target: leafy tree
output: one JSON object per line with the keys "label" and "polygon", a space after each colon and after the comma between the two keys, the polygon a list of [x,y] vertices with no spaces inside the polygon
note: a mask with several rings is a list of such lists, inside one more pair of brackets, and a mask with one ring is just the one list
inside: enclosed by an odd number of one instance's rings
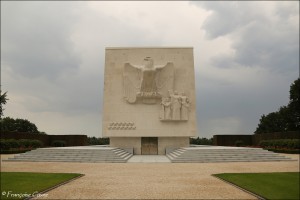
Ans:
{"label": "leafy tree", "polygon": [[39,132],[35,124],[31,123],[29,120],[25,119],[18,119],[20,118],[15,119],[8,117],[6,117],[2,119],[1,118],[0,123],[1,128],[3,131],[20,132],[36,133],[40,133]]}
{"label": "leafy tree", "polygon": [[190,144],[201,145],[212,145],[213,143],[213,138],[208,139],[206,138],[202,138],[196,137],[198,138],[190,138]]}
{"label": "leafy tree", "polygon": [[32,123],[26,119],[18,119],[20,118],[15,119],[8,117],[6,117],[2,119],[3,114],[3,110],[4,110],[2,106],[6,104],[8,99],[7,96],[7,92],[1,94],[1,89],[0,91],[0,125],[1,131],[8,131],[23,132],[36,133],[47,134],[44,132],[39,132],[35,124]]}
{"label": "leafy tree", "polygon": [[291,120],[291,124],[289,124],[289,129],[294,130],[300,130],[300,78],[299,78],[291,85],[290,90],[290,101],[288,106],[290,110]]}
{"label": "leafy tree", "polygon": [[278,132],[295,131],[300,130],[300,106],[299,97],[300,81],[299,77],[298,79],[294,81],[290,88],[290,101],[288,105],[280,107],[278,111],[276,112],[272,112],[267,115],[262,115],[259,123],[257,128],[255,132],[257,134],[265,133]]}
{"label": "leafy tree", "polygon": [[88,137],[88,144],[91,145],[108,145],[109,143],[109,138],[97,138],[93,136],[94,137]]}
{"label": "leafy tree", "polygon": [[7,98],[7,92],[6,92],[2,94],[2,92],[0,89],[0,117],[3,116],[3,110],[4,110],[2,106],[6,104],[8,99]]}

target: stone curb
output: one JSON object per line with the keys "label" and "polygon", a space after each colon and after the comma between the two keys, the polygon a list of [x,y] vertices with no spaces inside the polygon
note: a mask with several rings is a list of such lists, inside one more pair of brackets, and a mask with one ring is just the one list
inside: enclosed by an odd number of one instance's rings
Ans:
{"label": "stone curb", "polygon": [[[84,174],[80,174],[80,175],[69,180],[63,182],[59,184],[49,188],[38,193],[35,195],[43,194],[54,189],[66,184],[70,182],[80,178],[84,176]],[[29,200],[37,197],[28,197],[23,200]]]}
{"label": "stone curb", "polygon": [[260,196],[245,189],[235,184],[223,179],[218,177],[213,174],[212,175],[212,176],[218,179],[231,185],[249,194],[254,196],[260,200],[266,200],[266,199]]}

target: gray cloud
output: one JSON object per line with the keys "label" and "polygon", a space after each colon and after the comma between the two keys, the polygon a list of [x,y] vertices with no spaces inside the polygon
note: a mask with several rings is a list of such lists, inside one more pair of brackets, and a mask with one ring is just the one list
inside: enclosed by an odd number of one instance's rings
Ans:
{"label": "gray cloud", "polygon": [[[233,82],[225,84],[222,82],[210,79],[209,78],[199,74],[199,78],[196,82],[197,88],[197,108],[199,132],[201,136],[211,137],[214,134],[250,134],[254,132],[259,121],[259,117],[263,114],[275,111],[281,106],[288,103],[289,80],[282,79],[277,76],[269,77],[265,74],[261,77],[265,78],[263,85],[256,86],[250,85],[239,85]],[[227,128],[233,125],[229,123],[232,119],[236,119],[236,127]],[[217,119],[224,120],[225,124],[221,124],[214,121]],[[216,128],[221,132],[213,132]],[[220,131],[223,129],[229,129],[225,131]]]}
{"label": "gray cloud", "polygon": [[76,15],[72,11],[73,6],[69,3],[52,2],[51,9],[46,2],[6,2],[2,4],[2,17],[1,21],[2,31],[2,35],[1,54],[3,62],[11,68],[15,74],[25,76],[31,78],[35,78],[41,76],[45,77],[49,79],[54,79],[62,73],[71,70],[75,70],[79,67],[80,59],[74,50],[70,35],[73,23],[76,21]]}
{"label": "gray cloud", "polygon": [[256,21],[256,17],[250,14],[253,7],[253,3],[249,2],[229,2],[207,1],[200,2],[190,2],[197,5],[198,5],[212,12],[210,16],[206,19],[202,27],[207,33],[208,38],[212,39],[229,34],[238,29],[242,26],[246,26],[253,21]]}
{"label": "gray cloud", "polygon": [[289,5],[284,2],[276,2],[275,6],[273,2],[200,2],[200,5],[212,12],[203,24],[202,29],[205,30],[210,39],[227,36],[231,38],[232,42],[232,48],[235,52],[234,56],[221,55],[214,57],[211,61],[214,66],[221,67],[234,67],[236,66],[255,67],[259,66],[264,68],[266,67],[273,71],[288,73],[298,70],[299,62],[299,2],[289,2]]}
{"label": "gray cloud", "polygon": [[[53,117],[59,113],[68,118],[74,118],[74,122],[79,120],[74,116],[83,116],[87,115],[99,118],[80,122],[83,124],[75,124],[79,128],[93,121],[97,121],[94,127],[88,127],[87,135],[101,135],[101,118],[103,99],[103,79],[105,46],[149,46],[155,43],[160,43],[160,39],[147,35],[147,31],[134,24],[122,22],[120,19],[110,16],[87,7],[85,3],[73,2],[6,2],[1,5],[2,15],[1,21],[2,27],[1,52],[4,76],[2,80],[3,89],[9,91],[10,100],[9,104],[14,105],[18,104],[23,106],[27,112],[35,116],[47,113]],[[10,109],[18,115],[13,117],[21,117],[23,113]],[[94,132],[96,126],[99,132]],[[39,124],[39,119],[35,122]]]}
{"label": "gray cloud", "polygon": [[[217,68],[215,77],[208,77],[202,74],[198,74],[199,78],[196,83],[198,87],[197,96],[199,103],[197,104],[198,122],[201,131],[206,137],[215,134],[249,134],[254,132],[261,115],[276,111],[279,107],[288,103],[288,93],[290,84],[297,78],[299,71],[299,2],[190,2],[210,11],[211,13],[204,22],[201,27],[206,33],[207,38],[212,41],[222,38],[228,38],[231,42],[231,52],[221,53],[211,57],[208,62],[210,64],[204,68]],[[234,76],[227,76],[231,71]],[[234,77],[234,81],[229,79]]]}
{"label": "gray cloud", "polygon": [[153,2],[13,2],[3,1],[1,5],[1,50],[2,90],[7,90],[10,99],[6,107],[6,116],[27,118],[39,125],[40,130],[53,134],[71,133],[76,134],[83,133],[98,137],[101,133],[101,119],[103,94],[104,50],[107,46],[172,46],[176,45],[183,46],[194,46],[196,75],[197,101],[197,110],[199,133],[200,137],[210,137],[214,134],[228,134],[253,133],[261,115],[275,110],[288,102],[288,91],[290,84],[298,77],[299,57],[299,6],[293,2],[269,2],[189,2],[173,2],[171,10],[166,17],[163,7],[168,3]]}

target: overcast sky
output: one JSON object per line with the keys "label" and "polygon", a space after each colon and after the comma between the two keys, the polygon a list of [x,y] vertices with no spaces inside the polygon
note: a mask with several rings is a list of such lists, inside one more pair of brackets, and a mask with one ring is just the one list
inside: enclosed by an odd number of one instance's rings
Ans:
{"label": "overcast sky", "polygon": [[299,77],[299,1],[263,1],[239,2],[229,1],[223,2],[185,1],[161,2],[157,1],[137,2],[70,1],[66,2],[25,1],[1,2],[1,91],[8,91],[9,100],[3,114],[15,118],[25,118],[36,124],[39,130],[51,134],[84,134],[98,137],[102,137],[102,107],[105,47],[158,46],[189,46],[194,47],[198,128],[199,137],[211,137],[216,134],[251,134],[255,131],[261,115],[276,111],[279,107],[287,104],[289,100],[289,88],[292,82]]}

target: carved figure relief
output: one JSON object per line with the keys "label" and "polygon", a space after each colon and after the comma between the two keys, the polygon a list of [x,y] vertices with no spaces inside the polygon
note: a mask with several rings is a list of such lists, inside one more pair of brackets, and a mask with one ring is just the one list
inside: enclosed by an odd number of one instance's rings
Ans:
{"label": "carved figure relief", "polygon": [[134,130],[137,128],[135,127],[133,122],[111,122],[108,127],[109,130]]}
{"label": "carved figure relief", "polygon": [[169,62],[165,65],[158,65],[154,66],[153,59],[150,57],[145,57],[143,66],[135,66],[129,63],[125,63],[123,76],[124,96],[125,100],[129,103],[136,103],[139,99],[141,103],[150,104],[156,104],[157,100],[162,98],[163,94],[167,94],[167,90],[173,90],[174,80],[174,68],[173,63]]}
{"label": "carved figure relief", "polygon": [[163,97],[162,100],[161,105],[160,120],[171,120],[171,101],[169,97]]}
{"label": "carved figure relief", "polygon": [[188,98],[185,94],[184,91],[181,95],[181,115],[180,119],[183,120],[188,120],[188,116],[190,103]]}
{"label": "carved figure relief", "polygon": [[180,118],[181,100],[179,95],[176,90],[173,94],[170,94],[171,98],[171,102],[172,116],[172,120],[180,120]]}
{"label": "carved figure relief", "polygon": [[174,93],[170,91],[169,92],[169,97],[163,97],[161,104],[161,108],[160,115],[159,117],[161,121],[187,121],[188,117],[190,102],[187,96],[183,92],[180,96],[177,91],[174,91]]}

